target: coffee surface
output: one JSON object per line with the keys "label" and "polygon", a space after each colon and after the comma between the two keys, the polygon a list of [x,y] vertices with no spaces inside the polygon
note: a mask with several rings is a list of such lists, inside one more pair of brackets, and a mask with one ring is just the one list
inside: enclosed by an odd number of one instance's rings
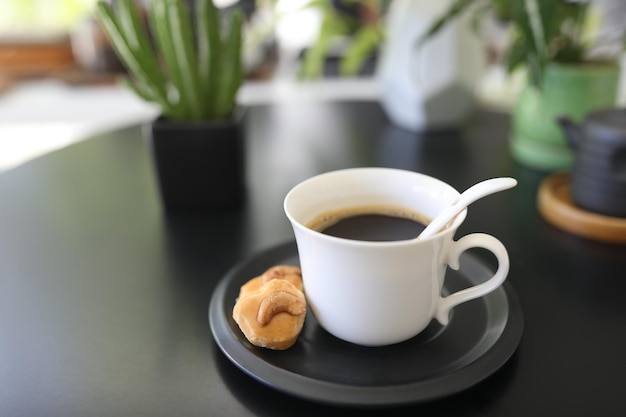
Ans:
{"label": "coffee surface", "polygon": [[308,227],[325,234],[346,239],[368,241],[393,241],[414,239],[419,235],[429,221],[425,215],[407,208],[390,206],[370,206],[343,209],[322,214],[309,223]]}

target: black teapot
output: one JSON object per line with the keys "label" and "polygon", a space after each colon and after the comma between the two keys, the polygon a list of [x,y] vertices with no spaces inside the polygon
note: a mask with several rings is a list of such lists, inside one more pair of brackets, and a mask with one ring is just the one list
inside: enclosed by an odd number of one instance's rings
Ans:
{"label": "black teapot", "polygon": [[597,111],[589,114],[582,123],[578,124],[566,117],[561,117],[557,119],[563,130],[566,138],[575,153],[574,163],[571,172],[571,197],[574,204],[588,211],[615,217],[626,217],[626,108],[616,108]]}

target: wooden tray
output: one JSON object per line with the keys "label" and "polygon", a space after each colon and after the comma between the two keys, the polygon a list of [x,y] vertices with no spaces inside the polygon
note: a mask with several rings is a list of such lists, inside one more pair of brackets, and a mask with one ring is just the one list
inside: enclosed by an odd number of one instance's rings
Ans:
{"label": "wooden tray", "polygon": [[608,243],[626,244],[626,218],[616,218],[587,211],[575,205],[572,201],[570,195],[570,178],[569,173],[555,173],[548,177],[541,183],[538,194],[538,209],[545,220],[559,228],[579,236]]}

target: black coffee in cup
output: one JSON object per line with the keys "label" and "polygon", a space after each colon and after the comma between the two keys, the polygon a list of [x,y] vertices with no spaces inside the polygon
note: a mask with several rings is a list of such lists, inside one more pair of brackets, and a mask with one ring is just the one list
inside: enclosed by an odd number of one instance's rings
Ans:
{"label": "black coffee in cup", "polygon": [[307,224],[308,227],[327,235],[353,240],[370,241],[394,241],[414,239],[424,230],[430,219],[423,214],[408,208],[388,205],[381,206],[367,206],[351,207],[323,213]]}

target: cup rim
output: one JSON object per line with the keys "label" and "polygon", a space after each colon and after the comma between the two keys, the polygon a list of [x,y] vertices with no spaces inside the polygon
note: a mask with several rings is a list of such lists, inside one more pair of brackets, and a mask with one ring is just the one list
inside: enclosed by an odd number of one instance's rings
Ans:
{"label": "cup rim", "polygon": [[419,242],[428,242],[434,240],[439,239],[448,234],[454,234],[458,228],[463,222],[467,214],[467,207],[463,210],[450,222],[448,227],[426,238],[417,240],[417,238],[401,240],[387,241],[370,241],[349,239],[328,235],[312,229],[293,217],[288,208],[289,201],[298,190],[314,181],[318,181],[324,177],[347,174],[352,172],[361,171],[366,171],[370,172],[379,171],[401,173],[404,175],[411,175],[436,181],[459,197],[461,193],[449,184],[442,180],[432,176],[418,172],[395,168],[373,167],[358,167],[328,171],[308,178],[293,186],[286,195],[283,202],[283,208],[285,213],[291,224],[303,232],[312,234],[318,238],[334,242],[354,245],[358,246],[385,247],[401,246],[409,244],[415,244]]}

